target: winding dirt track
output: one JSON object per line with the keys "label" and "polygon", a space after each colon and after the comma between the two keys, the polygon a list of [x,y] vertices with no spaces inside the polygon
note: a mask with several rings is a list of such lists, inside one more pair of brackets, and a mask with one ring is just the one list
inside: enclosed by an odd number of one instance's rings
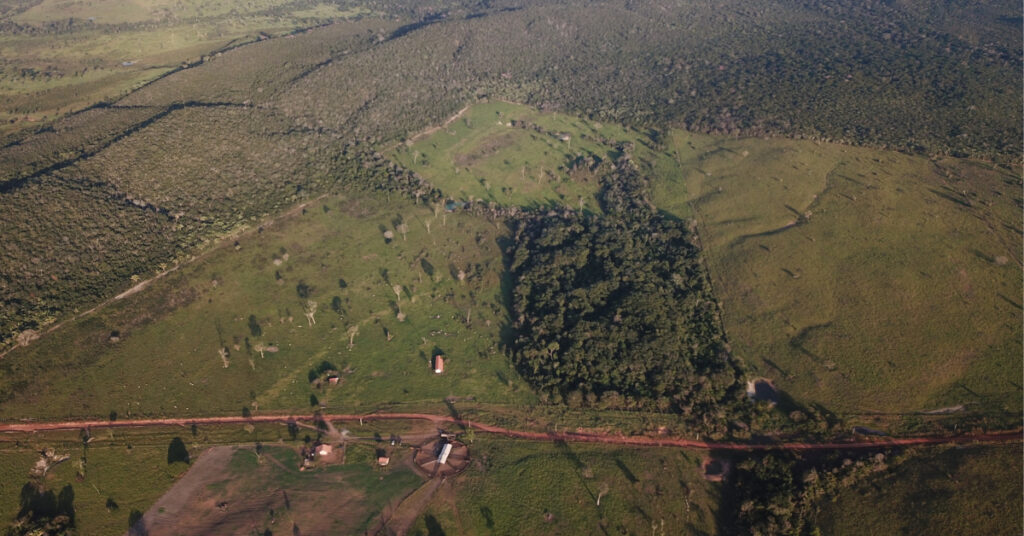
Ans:
{"label": "winding dirt track", "polygon": [[[822,450],[869,449],[904,446],[953,444],[1022,442],[1024,435],[1021,430],[940,436],[924,436],[897,438],[882,438],[865,441],[812,443],[802,442],[755,443],[723,443],[668,437],[632,436],[567,432],[537,432],[513,430],[501,427],[444,416],[414,413],[376,413],[363,415],[349,414],[329,414],[321,416],[324,420],[335,421],[426,420],[436,424],[454,425],[525,440],[601,443],[653,447],[678,447],[694,449],[739,451],[772,450],[797,450],[801,451]],[[0,432],[33,432],[82,429],[87,428],[132,428],[136,427],[263,423],[283,423],[315,420],[312,416],[262,415],[249,417],[228,417],[149,419],[118,421],[78,421],[19,423],[0,423]]]}

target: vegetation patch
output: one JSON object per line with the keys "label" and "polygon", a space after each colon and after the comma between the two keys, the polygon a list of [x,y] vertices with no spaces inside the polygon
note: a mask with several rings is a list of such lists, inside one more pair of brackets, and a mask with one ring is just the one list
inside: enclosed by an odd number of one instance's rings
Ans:
{"label": "vegetation patch", "polygon": [[945,532],[968,535],[1017,535],[1023,530],[1019,509],[1024,493],[1020,478],[1022,466],[1020,445],[939,448],[919,452],[891,471],[874,475],[841,492],[831,501],[823,503],[817,522],[823,533],[844,536],[877,534],[881,532],[910,533]]}
{"label": "vegetation patch", "polygon": [[699,259],[699,251],[684,223],[660,216],[648,202],[646,181],[626,159],[605,170],[601,196],[603,216],[568,211],[525,219],[515,230],[510,270],[514,278],[513,311],[517,333],[514,344],[516,363],[527,378],[548,397],[574,405],[600,402],[612,406],[640,405],[677,411],[713,422],[721,405],[735,403],[742,388],[739,383],[740,368],[730,355],[721,330],[717,305]]}

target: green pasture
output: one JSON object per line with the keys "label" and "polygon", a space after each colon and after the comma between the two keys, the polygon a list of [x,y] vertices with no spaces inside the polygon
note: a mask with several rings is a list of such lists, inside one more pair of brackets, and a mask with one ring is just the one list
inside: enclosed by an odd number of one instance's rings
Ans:
{"label": "green pasture", "polygon": [[[6,419],[29,415],[39,418],[105,416],[115,410],[120,416],[237,414],[264,409],[311,410],[313,402],[336,411],[369,411],[381,404],[405,402],[439,403],[448,396],[470,397],[483,402],[533,401],[533,396],[512,369],[502,349],[501,329],[508,323],[501,289],[503,225],[398,198],[391,202],[371,197],[328,197],[308,204],[303,213],[267,228],[254,229],[147,288],[4,358],[12,369],[0,382],[18,394],[0,405],[0,412]],[[340,371],[341,384],[312,386],[309,374],[314,369]],[[445,374],[434,374],[429,362],[436,351],[446,355]]]}
{"label": "green pasture", "polygon": [[831,502],[825,504],[817,522],[823,533],[844,536],[883,534],[949,534],[986,536],[1015,535],[1022,533],[1021,503],[1024,497],[1021,481],[1022,467],[1022,453],[1020,445],[941,448],[919,453],[895,468],[843,492]]}
{"label": "green pasture", "polygon": [[440,493],[409,533],[421,535],[435,534],[438,527],[447,534],[711,534],[716,533],[716,518],[721,485],[704,480],[701,473],[701,454],[677,449],[630,449],[594,445],[533,443],[478,436],[471,448],[474,460],[468,469],[454,481],[452,494]]}
{"label": "green pasture", "polygon": [[[601,124],[559,113],[546,113],[527,106],[499,101],[475,103],[443,125],[412,138],[394,150],[391,156],[404,166],[417,172],[452,198],[465,201],[482,200],[505,206],[545,207],[560,206],[593,211],[599,210],[595,196],[600,187],[599,178],[590,172],[592,159],[613,160],[622,155],[619,146],[626,146],[646,166],[667,172],[674,163],[667,153],[655,152],[645,134],[614,124]],[[513,121],[526,127],[512,126]]]}
{"label": "green pasture", "polygon": [[699,230],[734,352],[799,402],[818,405],[842,413],[918,412],[963,405],[968,412],[1020,420],[1021,331],[1020,180],[1016,174],[984,164],[951,159],[933,160],[868,149],[777,139],[722,139],[676,132],[671,139],[683,171],[677,178],[656,184],[654,203],[669,212],[683,213],[687,202],[699,219]]}

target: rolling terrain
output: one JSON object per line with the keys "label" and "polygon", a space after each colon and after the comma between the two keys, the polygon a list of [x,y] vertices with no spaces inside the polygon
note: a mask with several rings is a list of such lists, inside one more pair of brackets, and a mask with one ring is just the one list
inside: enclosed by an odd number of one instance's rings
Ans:
{"label": "rolling terrain", "polygon": [[[245,495],[275,478],[300,495],[332,478],[347,485],[337,499],[350,506],[339,532],[386,526],[390,508],[419,484],[401,468],[375,482],[373,448],[405,424],[367,423],[350,459],[313,477],[293,471],[301,448],[336,432],[266,423],[283,415],[427,414],[471,443],[472,463],[406,516],[413,534],[648,532],[802,534],[929,530],[956,522],[963,533],[1014,533],[1022,489],[1011,477],[1020,445],[948,449],[900,442],[908,438],[1018,437],[1022,421],[1021,95],[1019,9],[1007,3],[726,2],[716,7],[648,1],[343,2],[259,0],[238,8],[223,2],[42,2],[0,1],[0,119],[12,121],[0,148],[0,406],[3,426],[72,422],[79,431],[4,432],[0,514],[15,531],[70,522],[82,534],[118,534],[135,524],[188,468],[171,453],[198,456],[210,446],[241,445],[226,467],[236,475],[206,490],[195,526],[278,532],[333,523],[313,502],[294,509],[272,492],[235,518],[210,497]],[[676,448],[690,446],[733,464],[719,482],[704,478],[704,456]],[[759,377],[772,382],[778,404],[748,399],[742,385]],[[171,419],[181,430],[130,429],[135,419]],[[553,444],[532,444],[473,431],[503,431]],[[833,451],[834,446],[877,443],[877,453]],[[431,370],[437,354],[445,358],[444,374]],[[40,459],[52,461],[52,471],[32,471]],[[622,445],[568,445],[576,439]]]}

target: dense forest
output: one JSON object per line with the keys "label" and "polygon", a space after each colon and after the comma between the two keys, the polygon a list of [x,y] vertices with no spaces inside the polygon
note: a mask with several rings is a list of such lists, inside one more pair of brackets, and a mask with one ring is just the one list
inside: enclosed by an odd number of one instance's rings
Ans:
{"label": "dense forest", "polygon": [[568,210],[529,215],[515,223],[510,270],[516,284],[513,290],[514,358],[523,375],[552,401],[613,407],[652,407],[700,417],[708,426],[724,416],[723,407],[740,400],[740,366],[730,355],[721,327],[718,309],[693,236],[683,223],[660,215],[648,200],[646,181],[626,157],[612,166],[605,164],[600,197],[602,215]]}

